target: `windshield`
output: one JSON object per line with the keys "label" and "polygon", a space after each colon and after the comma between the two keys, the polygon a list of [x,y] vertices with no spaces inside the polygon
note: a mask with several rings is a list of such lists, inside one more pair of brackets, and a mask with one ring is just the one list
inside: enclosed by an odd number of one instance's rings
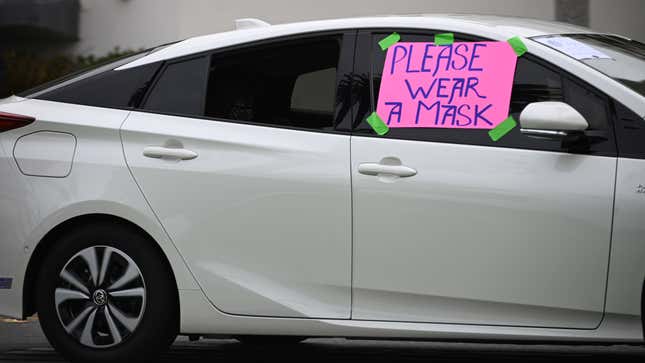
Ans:
{"label": "windshield", "polygon": [[532,39],[580,61],[621,83],[645,97],[645,44],[617,36],[598,34],[569,34],[565,35],[558,35],[534,37]]}

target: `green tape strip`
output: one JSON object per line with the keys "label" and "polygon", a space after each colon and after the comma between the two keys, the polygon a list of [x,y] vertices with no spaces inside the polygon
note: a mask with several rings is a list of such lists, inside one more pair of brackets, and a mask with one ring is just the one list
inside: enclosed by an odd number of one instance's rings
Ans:
{"label": "green tape strip", "polygon": [[507,41],[511,46],[517,55],[519,57],[526,53],[527,49],[526,45],[524,44],[520,38],[516,36],[507,40]]}
{"label": "green tape strip", "polygon": [[491,129],[488,133],[491,139],[496,142],[513,129],[517,126],[517,123],[512,116],[510,116],[492,130]]}
{"label": "green tape strip", "polygon": [[388,126],[386,125],[376,112],[373,112],[367,119],[368,124],[372,127],[377,134],[381,136],[386,134],[389,130]]}
{"label": "green tape strip", "polygon": [[383,51],[387,50],[389,47],[400,41],[400,36],[398,33],[394,32],[388,36],[378,42],[379,45]]}
{"label": "green tape strip", "polygon": [[435,34],[434,39],[435,46],[436,45],[449,45],[454,43],[454,34],[452,33],[442,33],[440,34]]}

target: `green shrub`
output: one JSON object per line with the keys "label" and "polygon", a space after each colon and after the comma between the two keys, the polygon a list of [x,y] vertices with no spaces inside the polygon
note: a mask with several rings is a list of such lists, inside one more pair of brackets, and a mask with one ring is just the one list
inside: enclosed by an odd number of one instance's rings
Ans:
{"label": "green shrub", "polygon": [[121,50],[117,47],[106,55],[99,57],[92,55],[82,56],[57,55],[48,57],[31,53],[12,50],[5,51],[0,55],[0,98],[8,97],[13,94],[16,94],[44,83],[61,77],[70,73],[100,64],[134,53],[132,50]]}

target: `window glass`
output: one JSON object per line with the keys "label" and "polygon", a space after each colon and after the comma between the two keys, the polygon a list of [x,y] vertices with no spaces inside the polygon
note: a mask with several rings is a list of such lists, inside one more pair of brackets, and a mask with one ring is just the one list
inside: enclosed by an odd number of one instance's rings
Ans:
{"label": "window glass", "polygon": [[565,83],[565,101],[574,108],[587,120],[590,130],[606,130],[609,126],[609,111],[607,107],[607,103],[603,97],[592,91],[589,87],[575,81],[567,79]]}
{"label": "window glass", "polygon": [[579,81],[575,81],[569,77],[563,77],[560,72],[529,56],[518,58],[512,91],[510,113],[518,121],[522,111],[530,103],[548,101],[558,101],[567,103],[579,112],[588,121],[590,130],[609,130],[609,117],[606,99],[592,90],[590,86],[586,86]]}
{"label": "window glass", "polygon": [[[609,126],[608,102],[605,96],[569,76],[564,76],[560,70],[528,54],[518,58],[511,97],[510,113],[518,122],[521,111],[530,103],[544,101],[559,101],[568,103],[586,117],[592,129],[606,131],[606,140],[594,140],[589,150],[583,151],[588,153],[609,154],[615,152],[612,130]],[[562,151],[562,144],[556,141],[532,138],[522,134],[518,126],[497,142],[493,142],[488,135],[488,130],[433,128],[393,128],[383,137],[390,138],[495,146],[557,151]],[[371,45],[372,62],[371,67],[371,98],[370,113],[375,109],[386,53],[379,48],[378,42],[390,33],[372,34]],[[410,34],[400,33],[402,42],[433,42],[434,34]],[[363,117],[356,120],[355,133],[376,135]],[[455,33],[455,41],[484,41],[468,36],[460,36]]]}
{"label": "window glass", "polygon": [[561,75],[557,72],[548,68],[525,57],[520,57],[517,61],[516,69],[511,97],[511,103],[510,112],[518,121],[520,112],[530,103],[545,101],[564,101],[562,81]]}
{"label": "window glass", "polygon": [[645,44],[637,41],[613,35],[597,34],[567,34],[565,35],[554,35],[535,37],[533,39],[578,60],[612,78],[645,97]]}
{"label": "window glass", "polygon": [[[103,73],[111,71],[122,66],[126,65],[146,56],[168,47],[175,43],[169,43],[132,54],[127,55],[117,59],[105,62],[76,71],[62,77],[17,94],[21,97],[42,98],[40,96],[83,80],[94,77]],[[160,65],[156,63],[155,67]]]}
{"label": "window glass", "polygon": [[618,145],[619,156],[621,157],[645,159],[645,119],[621,104],[615,101],[616,116],[616,130]]}
{"label": "window glass", "polygon": [[329,68],[300,75],[296,80],[292,94],[291,103],[291,110],[294,112],[302,112],[323,113],[332,114],[334,110],[334,101],[336,82],[336,68]]}
{"label": "window glass", "polygon": [[111,71],[121,66],[125,65],[145,56],[149,54],[151,50],[147,50],[134,54],[125,56],[107,63],[97,64],[66,75],[62,77],[35,87],[17,95],[21,97],[27,97],[40,98],[39,96],[79,81],[99,75],[99,74]]}
{"label": "window glass", "polygon": [[214,118],[281,126],[321,130],[332,130],[333,126],[338,63],[340,52],[340,37],[333,36],[304,40],[298,40],[222,54],[214,54],[211,63],[205,109],[205,116]]}
{"label": "window glass", "polygon": [[160,64],[150,64],[120,71],[112,70],[104,71],[90,77],[80,79],[61,87],[54,87],[34,97],[38,99],[98,107],[125,108],[137,106],[155,72]]}
{"label": "window glass", "polygon": [[205,87],[208,57],[202,57],[194,59],[171,63],[166,66],[154,87],[151,91],[146,102],[145,109],[183,115],[203,115]]}

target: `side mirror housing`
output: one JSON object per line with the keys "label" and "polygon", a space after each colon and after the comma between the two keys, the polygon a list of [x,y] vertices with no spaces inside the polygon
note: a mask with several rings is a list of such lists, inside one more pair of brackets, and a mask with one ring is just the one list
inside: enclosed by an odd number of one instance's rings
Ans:
{"label": "side mirror housing", "polygon": [[531,103],[524,108],[520,115],[521,132],[528,136],[541,138],[562,139],[568,136],[579,134],[583,134],[589,126],[587,121],[579,112],[569,105],[563,102],[557,102],[550,101]]}

